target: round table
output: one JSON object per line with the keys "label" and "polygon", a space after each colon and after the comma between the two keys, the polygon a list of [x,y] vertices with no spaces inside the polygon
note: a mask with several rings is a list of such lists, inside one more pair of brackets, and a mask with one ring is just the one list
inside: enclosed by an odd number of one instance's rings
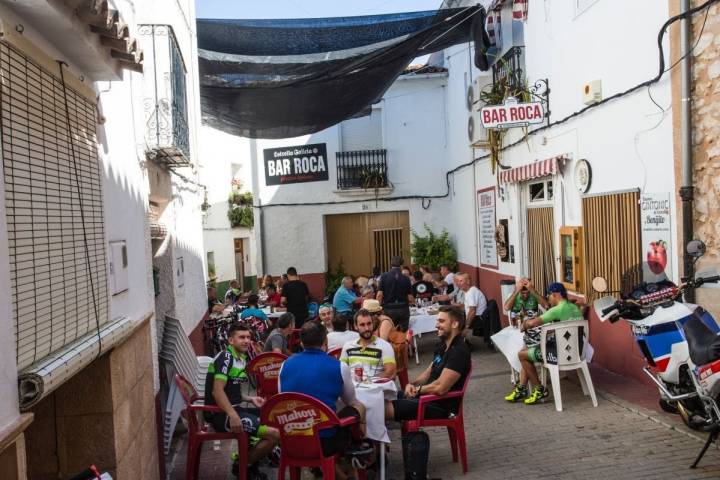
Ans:
{"label": "round table", "polygon": [[409,330],[412,331],[413,346],[415,353],[416,364],[419,364],[419,356],[417,346],[417,338],[421,337],[422,334],[427,333],[437,333],[436,322],[439,314],[430,315],[426,313],[426,310],[421,308],[417,310],[416,314],[411,314],[409,322]]}
{"label": "round table", "polygon": [[382,383],[354,382],[356,397],[366,408],[366,437],[382,443],[380,450],[380,479],[385,480],[385,443],[390,443],[390,439],[388,433],[385,418],[385,400],[391,401],[397,398],[397,388],[394,381],[390,380]]}

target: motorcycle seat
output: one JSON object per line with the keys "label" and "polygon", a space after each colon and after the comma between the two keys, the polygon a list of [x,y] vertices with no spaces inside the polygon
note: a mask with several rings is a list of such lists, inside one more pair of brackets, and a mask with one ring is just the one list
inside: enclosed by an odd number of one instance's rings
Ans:
{"label": "motorcycle seat", "polygon": [[697,315],[693,315],[683,326],[685,337],[687,341],[690,357],[694,364],[698,366],[708,364],[716,360],[720,359],[720,336],[711,330]]}

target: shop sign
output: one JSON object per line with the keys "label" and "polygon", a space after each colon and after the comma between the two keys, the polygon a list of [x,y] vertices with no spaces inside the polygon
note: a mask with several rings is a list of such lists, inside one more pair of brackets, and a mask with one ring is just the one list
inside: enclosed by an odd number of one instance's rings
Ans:
{"label": "shop sign", "polygon": [[275,185],[321,181],[328,181],[327,151],[325,143],[307,145],[264,149],[265,175],[266,185]]}
{"label": "shop sign", "polygon": [[669,193],[650,193],[641,195],[641,207],[642,259],[646,268],[654,275],[660,275],[665,274],[669,279],[672,275],[672,257],[670,253],[672,243],[671,224],[671,197]]}
{"label": "shop sign", "polygon": [[481,120],[483,127],[487,129],[494,128],[503,128],[525,126],[532,124],[539,124],[544,122],[545,118],[543,107],[541,102],[537,102],[519,103],[516,98],[510,97],[501,105],[491,105],[483,107],[480,111]]}
{"label": "shop sign", "polygon": [[495,234],[496,232],[496,218],[495,187],[478,191],[478,222],[480,241],[480,261],[482,267],[498,268],[498,257]]}

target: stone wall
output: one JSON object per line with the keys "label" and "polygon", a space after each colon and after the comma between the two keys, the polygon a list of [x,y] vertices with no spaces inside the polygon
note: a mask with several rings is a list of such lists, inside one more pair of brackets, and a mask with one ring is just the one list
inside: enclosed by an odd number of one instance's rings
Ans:
{"label": "stone wall", "polygon": [[118,480],[159,480],[159,469],[153,384],[150,321],[146,321],[125,343],[95,361],[34,407],[35,420],[26,431],[29,478],[36,480],[54,480],[71,476],[94,464]]}
{"label": "stone wall", "polygon": [[[720,6],[714,5],[710,9],[706,18],[702,11],[693,18],[693,43],[697,42],[697,46],[693,52],[693,90],[692,94],[693,106],[693,170],[695,190],[694,213],[694,236],[707,244],[707,253],[698,263],[698,269],[715,268],[720,269],[720,66]],[[700,289],[697,296],[698,303],[711,310],[716,316],[720,315],[720,290]],[[692,5],[700,5],[702,1],[694,0]]]}

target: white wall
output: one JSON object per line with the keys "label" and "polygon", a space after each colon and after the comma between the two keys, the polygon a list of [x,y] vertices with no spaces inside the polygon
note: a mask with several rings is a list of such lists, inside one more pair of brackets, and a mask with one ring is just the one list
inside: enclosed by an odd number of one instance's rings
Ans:
{"label": "white wall", "polygon": [[[601,1],[577,16],[572,2],[548,2],[543,9],[531,10],[525,26],[525,72],[530,83],[542,78],[549,78],[551,121],[556,121],[584,107],[581,96],[583,84],[601,78],[604,97],[623,91],[655,75],[657,71],[657,32],[668,16],[667,4],[643,0],[624,4],[623,14],[618,17],[615,2]],[[671,119],[669,113],[657,127],[650,131],[662,118],[661,111],[650,101],[646,88],[635,93],[589,111],[578,118],[534,136],[503,153],[502,160],[506,165],[517,166],[559,155],[567,155],[573,159],[588,159],[593,169],[592,185],[589,194],[644,188],[647,193],[674,192]],[[464,46],[457,46],[445,51],[449,74],[448,103],[450,131],[450,149],[462,157],[467,145],[466,129],[467,111],[463,102],[468,65],[466,54],[459,53]],[[565,164],[563,176],[555,179],[556,226],[582,224],[581,198],[574,185],[573,176],[574,160]],[[452,212],[474,208],[475,190],[497,185],[487,161],[477,162],[475,185],[465,178],[471,168],[455,174],[456,195]],[[522,270],[520,258],[519,187],[510,186],[505,203],[498,199],[497,218],[510,218],[510,243],[516,246],[516,264],[500,263],[500,273],[519,274]],[[457,243],[461,262],[476,264],[476,235],[467,228],[468,215],[465,222],[454,216],[453,237]],[[670,105],[669,76],[651,88],[654,99],[661,105]],[[522,138],[521,129],[517,129],[506,138],[506,145]],[[609,24],[613,31],[622,33],[608,35]]]}

